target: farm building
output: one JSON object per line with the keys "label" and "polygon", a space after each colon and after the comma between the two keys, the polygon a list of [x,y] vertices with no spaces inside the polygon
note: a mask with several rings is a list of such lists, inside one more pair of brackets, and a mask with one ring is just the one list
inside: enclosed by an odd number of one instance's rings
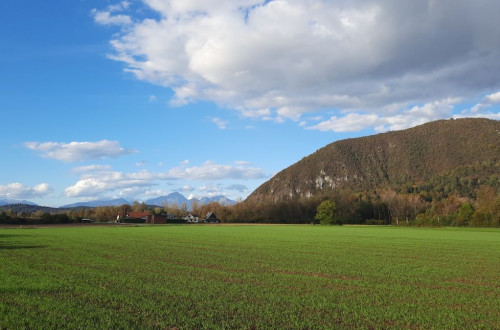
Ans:
{"label": "farm building", "polygon": [[167,222],[167,216],[163,215],[148,215],[145,220],[145,223],[148,224],[166,224]]}

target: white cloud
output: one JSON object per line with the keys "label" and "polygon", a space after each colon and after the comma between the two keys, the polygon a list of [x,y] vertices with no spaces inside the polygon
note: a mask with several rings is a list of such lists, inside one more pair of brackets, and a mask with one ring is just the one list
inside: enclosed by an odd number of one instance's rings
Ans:
{"label": "white cloud", "polygon": [[99,172],[102,171],[109,171],[113,168],[109,165],[89,165],[87,166],[83,166],[77,167],[72,170],[72,172],[77,173]]}
{"label": "white cloud", "polygon": [[197,189],[196,188],[189,185],[185,185],[177,189],[178,192],[192,192]]}
{"label": "white cloud", "polygon": [[170,169],[167,173],[167,177],[174,179],[206,180],[240,179],[246,180],[249,179],[261,179],[266,177],[266,175],[262,169],[248,166],[249,165],[241,165],[219,164],[211,161],[207,161],[200,166],[196,166],[188,167],[187,164],[181,164],[181,166]]}
{"label": "white cloud", "polygon": [[160,174],[151,173],[145,170],[132,173],[125,173],[114,171],[84,174],[76,184],[65,189],[64,194],[68,197],[76,197],[101,195],[118,190],[122,190],[141,187],[149,187],[154,185],[154,181],[164,177]]}
{"label": "white cloud", "polygon": [[[107,170],[109,167],[94,165],[77,168],[76,173],[81,173],[79,180],[73,185],[66,188],[63,194],[67,197],[93,197],[113,194],[117,194],[121,196],[142,195],[148,196],[156,192],[150,188],[158,185],[163,181],[189,180],[212,181],[231,179],[243,180],[262,179],[267,177],[262,169],[250,166],[250,163],[241,161],[237,162],[233,165],[224,165],[209,161],[205,162],[200,166],[189,166],[189,160],[184,160],[179,167],[175,167],[166,172],[155,173],[145,170],[129,173]],[[178,189],[183,192],[190,192],[196,189],[189,185],[184,185]]]}
{"label": "white cloud", "polygon": [[[398,115],[405,117],[409,106],[422,106],[451,97],[474,98],[492,89],[500,90],[500,44],[498,18],[500,3],[496,0],[472,1],[468,0],[444,1],[425,0],[408,2],[389,0],[326,1],[322,0],[235,0],[231,1],[215,0],[142,0],[155,13],[148,19],[133,19],[112,42],[114,54],[111,58],[125,63],[128,71],[140,79],[171,88],[175,94],[173,103],[181,105],[198,100],[209,100],[237,110],[244,116],[281,121],[285,119],[298,120],[305,113],[338,110],[342,113],[366,113],[381,118],[399,120]],[[440,117],[433,113],[426,118]],[[103,12],[113,13],[109,8]]]}
{"label": "white cloud", "polygon": [[470,111],[473,114],[477,114],[482,110],[488,108],[489,108],[495,105],[500,104],[500,92],[496,92],[488,95],[484,97],[482,101],[471,108]]}
{"label": "white cloud", "polygon": [[145,195],[149,197],[155,197],[164,196],[168,194],[168,193],[163,190],[159,189],[157,190],[148,190],[144,192],[144,196]]}
{"label": "white cloud", "polygon": [[128,9],[130,5],[130,2],[128,1],[121,1],[121,2],[115,5],[111,5],[107,7],[107,10],[111,12],[120,11]]}
{"label": "white cloud", "polygon": [[500,112],[495,113],[493,112],[487,112],[479,114],[472,114],[465,112],[467,113],[455,115],[452,117],[456,119],[459,118],[483,118],[495,120],[500,120]]}
{"label": "white cloud", "polygon": [[120,198],[124,198],[128,200],[133,199],[135,199],[138,195],[142,195],[144,192],[144,188],[140,187],[132,187],[130,188],[125,188],[120,190],[118,194],[118,195],[113,196],[113,199]]}
{"label": "white cloud", "polygon": [[22,199],[44,197],[52,193],[53,189],[46,183],[42,183],[33,187],[28,187],[20,183],[11,183],[6,185],[0,185],[0,197],[7,198],[20,198]]}
{"label": "white cloud", "polygon": [[497,92],[486,96],[485,98],[485,102],[489,104],[499,104],[500,102],[500,92]]}
{"label": "white cloud", "polygon": [[415,106],[400,113],[384,116],[376,114],[358,113],[350,113],[341,117],[333,116],[328,120],[319,123],[313,126],[306,127],[309,129],[323,131],[346,132],[358,131],[374,127],[377,131],[400,130],[419,125],[429,121],[451,117],[454,104],[459,103],[461,99],[453,98],[428,103],[421,106]]}
{"label": "white cloud", "polygon": [[129,16],[125,15],[113,15],[109,12],[103,11],[99,11],[93,10],[92,12],[95,22],[104,25],[128,25],[132,23],[131,19]]}
{"label": "white cloud", "polygon": [[118,4],[107,6],[106,10],[100,11],[96,9],[91,9],[91,14],[93,17],[95,22],[102,25],[117,25],[122,26],[129,25],[133,22],[130,16],[121,14],[111,14],[114,12],[122,11],[128,9],[131,4],[127,1],[123,1]]}
{"label": "white cloud", "polygon": [[209,194],[216,194],[220,193],[220,185],[203,185],[198,188],[199,191]]}
{"label": "white cloud", "polygon": [[43,157],[55,159],[65,162],[80,162],[95,159],[113,158],[132,153],[137,153],[136,150],[121,147],[118,141],[101,140],[96,142],[72,142],[68,143],[56,142],[25,142],[24,145],[29,149],[41,152]]}
{"label": "white cloud", "polygon": [[228,127],[227,126],[228,122],[219,118],[215,118],[217,117],[213,118],[212,117],[211,121],[218,126],[219,129],[224,130]]}
{"label": "white cloud", "polygon": [[241,193],[247,193],[248,191],[248,187],[246,185],[240,184],[233,184],[226,187],[226,189],[240,192]]}
{"label": "white cloud", "polygon": [[207,184],[209,185],[205,185],[198,187],[198,198],[209,197],[221,196],[225,196],[227,195],[223,190],[222,185],[218,184]]}

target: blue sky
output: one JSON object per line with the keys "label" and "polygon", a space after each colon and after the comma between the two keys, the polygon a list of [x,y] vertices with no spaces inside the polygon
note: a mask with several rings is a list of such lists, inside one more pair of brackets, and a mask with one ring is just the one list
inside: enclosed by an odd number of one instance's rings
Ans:
{"label": "blue sky", "polygon": [[329,143],[341,139],[406,128],[434,120],[455,117],[483,117],[500,120],[500,30],[496,15],[500,10],[499,1],[411,1],[403,5],[400,1],[319,1],[196,0],[64,1],[7,0],[0,3],[0,109],[2,128],[0,132],[0,199],[27,199],[42,205],[58,206],[78,201],[123,197],[129,200],[144,200],[177,191],[192,197],[223,195],[233,199],[244,198],[272,175]]}

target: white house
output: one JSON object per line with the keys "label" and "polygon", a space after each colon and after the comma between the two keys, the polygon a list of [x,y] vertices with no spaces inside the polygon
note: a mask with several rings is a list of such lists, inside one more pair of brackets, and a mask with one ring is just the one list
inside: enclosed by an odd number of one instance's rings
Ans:
{"label": "white house", "polygon": [[191,214],[188,214],[188,215],[184,217],[184,220],[189,223],[198,223],[199,218],[198,217]]}

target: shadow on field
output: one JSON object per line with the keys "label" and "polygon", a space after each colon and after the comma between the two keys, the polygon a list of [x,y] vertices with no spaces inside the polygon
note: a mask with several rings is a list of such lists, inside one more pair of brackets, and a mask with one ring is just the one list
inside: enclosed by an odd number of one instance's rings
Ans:
{"label": "shadow on field", "polygon": [[25,249],[31,249],[42,248],[46,248],[49,246],[41,245],[4,245],[0,244],[0,250],[6,250]]}
{"label": "shadow on field", "polygon": [[22,249],[26,249],[45,248],[49,246],[43,245],[34,245],[24,244],[17,242],[9,241],[7,240],[12,238],[14,239],[18,238],[22,236],[31,236],[29,235],[17,235],[1,234],[0,237],[0,250],[7,250]]}
{"label": "shadow on field", "polygon": [[3,239],[13,238],[22,237],[32,236],[33,235],[21,234],[12,235],[10,234],[0,234],[0,240]]}

